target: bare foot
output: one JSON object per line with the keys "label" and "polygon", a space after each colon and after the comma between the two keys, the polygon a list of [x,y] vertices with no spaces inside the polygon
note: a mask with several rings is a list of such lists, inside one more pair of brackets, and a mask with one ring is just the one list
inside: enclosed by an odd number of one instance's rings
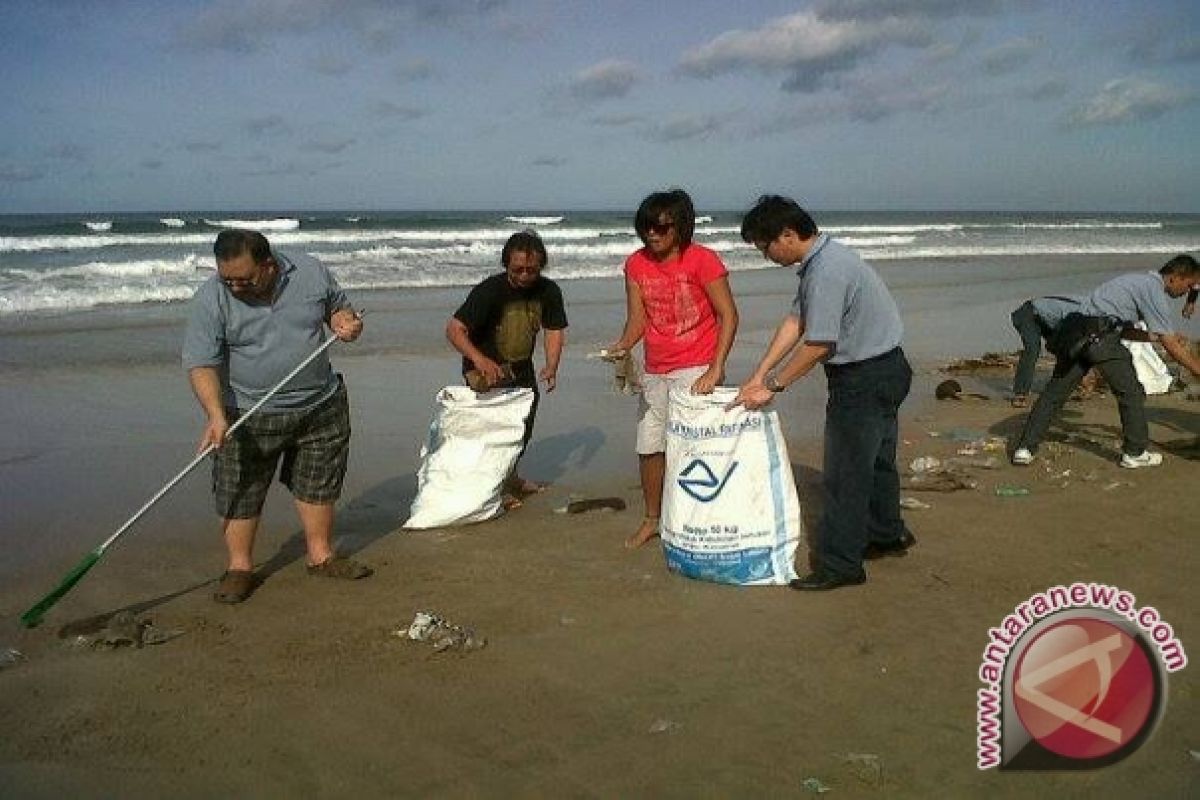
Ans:
{"label": "bare foot", "polygon": [[625,545],[626,549],[637,549],[659,536],[659,517],[644,517],[638,530],[633,536],[626,540]]}
{"label": "bare foot", "polygon": [[523,503],[521,499],[512,494],[505,493],[502,497],[501,506],[505,511],[512,511],[522,507]]}

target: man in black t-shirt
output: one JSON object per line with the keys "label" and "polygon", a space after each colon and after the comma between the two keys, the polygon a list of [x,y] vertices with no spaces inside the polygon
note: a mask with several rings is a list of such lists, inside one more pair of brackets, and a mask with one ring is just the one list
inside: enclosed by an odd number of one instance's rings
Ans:
{"label": "man in black t-shirt", "polygon": [[[446,336],[463,358],[462,368],[469,385],[478,390],[508,386],[531,388],[534,393],[534,402],[525,424],[524,445],[530,440],[539,399],[538,379],[545,383],[547,393],[553,391],[568,324],[561,292],[557,283],[540,275],[547,262],[546,248],[537,233],[526,230],[512,235],[503,247],[502,258],[505,272],[488,277],[473,288],[464,302],[447,322]],[[515,467],[507,485],[508,492],[517,497],[539,491],[545,487],[519,477]],[[536,374],[532,358],[538,332],[544,328],[545,367]]]}

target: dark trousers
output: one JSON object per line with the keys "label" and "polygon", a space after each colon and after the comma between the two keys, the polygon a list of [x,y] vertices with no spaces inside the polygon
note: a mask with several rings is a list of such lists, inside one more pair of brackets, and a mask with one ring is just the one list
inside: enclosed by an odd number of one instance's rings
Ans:
{"label": "dark trousers", "polygon": [[1074,360],[1059,356],[1051,378],[1031,410],[1018,446],[1035,452],[1049,426],[1083,376],[1091,367],[1095,367],[1104,377],[1117,401],[1122,426],[1123,440],[1122,451],[1130,455],[1138,455],[1145,451],[1149,441],[1148,426],[1145,414],[1145,392],[1137,377],[1130,352],[1120,342],[1119,333],[1113,332],[1105,335],[1097,342],[1088,347]]}
{"label": "dark trousers", "polygon": [[1043,338],[1049,336],[1052,330],[1046,327],[1037,315],[1031,301],[1026,301],[1011,314],[1012,324],[1020,336],[1023,348],[1017,363],[1012,392],[1016,395],[1027,395],[1030,391],[1042,345]]}
{"label": "dark trousers", "polygon": [[899,478],[896,466],[899,409],[911,388],[912,370],[901,349],[897,348],[881,356],[848,365],[825,365],[829,391],[825,435],[824,474],[826,501],[815,545],[820,570],[840,576],[857,575],[862,570],[862,555],[869,543],[887,544],[899,540],[907,531],[900,514]]}
{"label": "dark trousers", "polygon": [[535,418],[540,400],[540,394],[536,372],[532,360],[512,363],[515,386],[532,389],[533,393],[533,402],[528,415],[525,420],[525,429],[522,444],[522,456],[532,437]]}

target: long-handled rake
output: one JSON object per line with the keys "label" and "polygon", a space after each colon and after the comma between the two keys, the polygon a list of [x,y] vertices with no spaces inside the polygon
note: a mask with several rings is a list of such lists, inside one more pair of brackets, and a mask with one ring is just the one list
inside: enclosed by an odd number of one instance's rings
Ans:
{"label": "long-handled rake", "polygon": [[[210,454],[217,446],[211,443],[165,485],[119,528],[101,544],[91,551],[60,581],[58,585],[21,616],[21,623],[29,629],[40,623],[45,612],[67,594],[102,557],[107,549],[128,530],[151,508]],[[228,438],[272,397],[323,352],[327,350],[339,338],[332,333],[318,348],[272,388],[269,392],[230,426],[224,437]]]}

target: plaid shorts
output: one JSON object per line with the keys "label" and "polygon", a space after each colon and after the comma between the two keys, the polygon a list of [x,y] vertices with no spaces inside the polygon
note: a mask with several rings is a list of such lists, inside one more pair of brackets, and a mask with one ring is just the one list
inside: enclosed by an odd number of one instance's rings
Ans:
{"label": "plaid shorts", "polygon": [[[249,418],[218,451],[213,462],[213,489],[217,514],[226,520],[259,517],[281,456],[280,480],[298,500],[313,504],[331,504],[339,498],[347,468],[351,433],[348,395],[343,384],[331,397],[310,410],[261,413]],[[231,424],[237,413],[227,410]]]}

